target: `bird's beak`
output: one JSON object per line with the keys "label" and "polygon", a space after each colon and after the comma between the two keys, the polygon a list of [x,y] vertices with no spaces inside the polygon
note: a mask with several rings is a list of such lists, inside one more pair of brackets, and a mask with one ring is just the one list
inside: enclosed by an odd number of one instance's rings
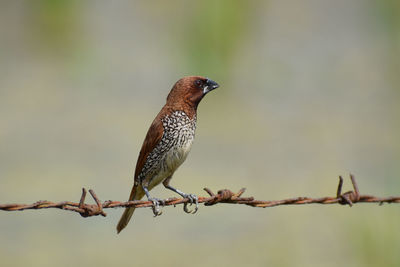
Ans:
{"label": "bird's beak", "polygon": [[219,87],[219,84],[212,80],[208,79],[206,81],[206,85],[203,90],[204,95],[213,90]]}

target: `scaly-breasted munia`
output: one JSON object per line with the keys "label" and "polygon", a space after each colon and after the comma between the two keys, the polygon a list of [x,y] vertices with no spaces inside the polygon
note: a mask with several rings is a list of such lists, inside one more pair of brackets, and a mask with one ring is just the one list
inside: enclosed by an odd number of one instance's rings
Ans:
{"label": "scaly-breasted munia", "polygon": [[[195,136],[197,107],[202,98],[210,91],[219,87],[217,83],[209,79],[199,76],[189,76],[181,79],[175,83],[168,96],[165,104],[152,123],[148,131],[144,141],[137,161],[134,178],[134,184],[130,195],[129,200],[140,200],[146,194],[148,200],[153,202],[153,211],[155,216],[160,215],[159,207],[160,199],[150,197],[149,191],[162,182],[165,187],[177,193],[185,198],[189,198],[191,202],[197,204],[194,213],[197,209],[198,200],[197,196],[190,194],[186,194],[179,190],[169,185],[172,176],[177,169],[185,160],[191,148]],[[124,212],[117,226],[118,233],[127,225],[135,209],[134,207],[127,207]]]}

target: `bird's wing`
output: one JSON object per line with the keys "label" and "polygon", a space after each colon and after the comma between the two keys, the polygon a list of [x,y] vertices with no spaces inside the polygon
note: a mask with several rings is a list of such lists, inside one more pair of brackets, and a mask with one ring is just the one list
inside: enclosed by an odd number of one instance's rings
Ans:
{"label": "bird's wing", "polygon": [[[158,116],[155,118],[148,131],[145,139],[142,146],[137,162],[135,172],[135,182],[130,195],[129,200],[135,200],[143,198],[144,193],[143,189],[139,185],[138,177],[142,170],[146,162],[148,156],[158,144],[162,138],[164,131],[161,119],[162,113],[160,112]],[[132,216],[135,209],[135,207],[127,207],[124,212],[117,226],[117,231],[118,233],[125,228]]]}
{"label": "bird's wing", "polygon": [[163,125],[161,119],[161,111],[156,118],[155,118],[150,127],[148,131],[140,151],[136,166],[135,173],[134,178],[135,176],[135,184],[141,182],[137,180],[139,175],[141,172],[146,162],[148,156],[153,150],[155,148],[162,138],[164,131]]}

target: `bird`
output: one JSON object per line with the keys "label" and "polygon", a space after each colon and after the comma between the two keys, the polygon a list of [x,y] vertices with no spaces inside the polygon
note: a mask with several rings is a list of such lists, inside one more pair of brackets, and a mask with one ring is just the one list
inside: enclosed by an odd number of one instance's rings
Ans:
{"label": "bird", "polygon": [[[198,199],[196,195],[192,194],[187,194],[170,185],[171,178],[176,170],[185,160],[191,148],[195,135],[197,116],[197,108],[200,102],[206,94],[219,87],[219,84],[212,80],[201,76],[187,76],[178,80],[173,86],[166,99],[166,103],[153,121],[147,133],[139,154],[136,165],[134,176],[134,184],[129,197],[129,201],[142,199],[146,195],[148,200],[153,202],[153,210],[154,216],[162,215],[159,206],[163,204],[162,200],[151,197],[149,191],[161,183],[168,189],[173,191],[184,198],[188,198],[191,204],[196,204],[195,211],[190,211],[184,205],[184,211],[188,213],[196,213],[198,206]],[[126,207],[122,216],[117,226],[117,233],[119,233],[126,227],[134,212],[135,207]]]}

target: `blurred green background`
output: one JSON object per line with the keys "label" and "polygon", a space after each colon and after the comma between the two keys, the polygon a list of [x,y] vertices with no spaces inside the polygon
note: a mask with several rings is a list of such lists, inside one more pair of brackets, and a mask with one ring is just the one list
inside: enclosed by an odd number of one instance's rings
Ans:
{"label": "blurred green background", "polygon": [[[340,174],[346,176],[346,190],[350,188],[347,176],[351,171],[357,177],[361,192],[384,196],[400,195],[400,74],[400,1],[227,1],[58,1],[0,1],[0,203],[30,203],[38,200],[79,201],[81,187],[93,188],[102,200],[126,200],[130,192],[136,159],[147,129],[163,104],[173,83],[184,75],[204,75],[220,83],[221,87],[207,96],[199,106],[197,136],[191,154],[175,175],[172,184],[186,192],[206,195],[201,189],[206,186],[214,190],[247,188],[245,195],[268,200],[299,196],[333,196]],[[231,205],[203,207],[193,216],[184,214],[180,207],[164,209],[162,217],[153,218],[151,209],[139,209],[125,231],[118,235],[114,229],[123,209],[107,210],[109,216],[83,219],[78,214],[57,210],[0,212],[0,266],[339,266],[400,266],[400,207],[394,204],[384,206],[361,204],[352,208],[337,206],[305,206],[262,209]],[[159,197],[174,196],[161,186],[152,192]]]}

